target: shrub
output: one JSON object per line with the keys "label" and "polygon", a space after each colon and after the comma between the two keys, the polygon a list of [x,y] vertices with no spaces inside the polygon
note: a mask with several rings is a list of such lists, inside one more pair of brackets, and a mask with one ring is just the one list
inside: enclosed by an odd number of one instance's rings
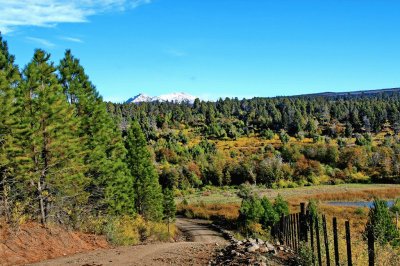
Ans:
{"label": "shrub", "polygon": [[274,138],[275,134],[271,129],[266,129],[268,130],[264,130],[261,132],[261,136],[265,137],[268,140],[272,140]]}
{"label": "shrub", "polygon": [[365,233],[368,234],[368,232],[372,231],[375,239],[381,244],[391,243],[394,244],[399,244],[399,234],[390,214],[388,206],[386,201],[378,199],[374,199],[373,208],[370,209],[368,217],[368,221],[366,226]]}
{"label": "shrub", "polygon": [[355,214],[357,215],[362,216],[366,213],[365,212],[364,208],[360,207],[358,207],[357,209],[356,207]]}
{"label": "shrub", "polygon": [[157,222],[146,221],[140,216],[133,217],[129,216],[123,216],[119,217],[115,217],[110,219],[108,223],[105,227],[105,233],[107,237],[110,242],[116,245],[120,245],[124,246],[129,245],[134,245],[139,243],[147,239],[151,240],[160,241],[164,241],[175,235],[175,226],[170,226],[170,231],[168,234],[168,225],[163,223]]}
{"label": "shrub", "polygon": [[128,216],[123,216],[112,219],[106,228],[106,236],[110,242],[116,245],[133,245],[138,243],[146,238],[148,234],[148,231],[145,222],[143,218],[139,216],[135,218]]}
{"label": "shrub", "polygon": [[318,217],[318,211],[319,207],[318,206],[318,202],[314,199],[310,199],[308,203],[308,204],[307,208],[311,216],[315,218]]}
{"label": "shrub", "polygon": [[298,252],[297,264],[300,265],[313,265],[313,253],[310,247],[310,246],[303,242],[301,242],[300,245]]}
{"label": "shrub", "polygon": [[393,206],[390,209],[390,211],[394,213],[400,213],[400,198],[396,198],[398,199],[395,199]]}
{"label": "shrub", "polygon": [[290,138],[290,136],[283,130],[281,130],[280,134],[279,132],[279,137],[282,143],[285,144],[289,142]]}
{"label": "shrub", "polygon": [[279,194],[278,194],[273,205],[273,207],[279,218],[280,217],[283,215],[288,215],[289,213],[289,207],[288,202],[284,200],[282,196]]}
{"label": "shrub", "polygon": [[262,216],[261,217],[261,222],[262,224],[265,228],[273,226],[276,222],[278,222],[280,218],[278,214],[275,210],[272,204],[269,200],[268,198],[264,197],[261,200],[261,204],[264,210],[264,212]]}

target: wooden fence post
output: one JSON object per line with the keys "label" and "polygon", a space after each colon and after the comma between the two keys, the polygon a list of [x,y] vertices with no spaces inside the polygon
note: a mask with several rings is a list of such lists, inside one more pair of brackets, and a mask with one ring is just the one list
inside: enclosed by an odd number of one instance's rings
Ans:
{"label": "wooden fence post", "polygon": [[291,242],[292,244],[291,239],[291,218],[290,213],[287,217],[288,221],[288,226],[287,224],[288,230],[288,246],[291,247]]}
{"label": "wooden fence post", "polygon": [[285,227],[286,241],[286,245],[289,246],[289,238],[290,234],[289,229],[289,216],[285,216]]}
{"label": "wooden fence post", "polygon": [[284,218],[283,213],[280,218],[280,222],[279,235],[279,240],[281,245],[285,244],[284,243]]}
{"label": "wooden fence post", "polygon": [[326,265],[329,266],[330,266],[330,261],[329,246],[327,230],[326,217],[325,215],[322,216],[323,220],[323,228],[324,236],[324,240],[326,255]]}
{"label": "wooden fence post", "polygon": [[295,230],[296,232],[294,225],[295,225],[294,214],[291,214],[290,217],[290,226],[292,230],[292,249],[295,250],[296,248],[296,234]]}
{"label": "wooden fence post", "polygon": [[337,218],[335,217],[333,217],[333,228],[334,244],[335,262],[335,266],[340,266],[339,261],[339,254],[338,237],[337,220]]}
{"label": "wooden fence post", "polygon": [[282,234],[283,236],[283,240],[282,244],[285,245],[287,244],[286,241],[287,234],[286,229],[286,218],[287,217],[283,216],[283,234]]}
{"label": "wooden fence post", "polygon": [[351,243],[350,227],[350,223],[351,222],[347,221],[345,223],[346,234],[347,252],[348,266],[352,266],[352,260]]}
{"label": "wooden fence post", "polygon": [[374,266],[375,264],[375,258],[374,241],[374,234],[373,227],[371,226],[368,231],[367,237],[368,239],[368,250],[369,266]]}
{"label": "wooden fence post", "polygon": [[297,236],[297,244],[298,248],[300,248],[301,238],[301,217],[300,219],[301,214],[300,213],[296,213],[296,221],[297,233],[296,238]]}
{"label": "wooden fence post", "polygon": [[318,259],[319,265],[322,266],[322,259],[321,250],[320,235],[319,220],[318,222],[319,217],[318,214],[315,220],[316,239]]}
{"label": "wooden fence post", "polygon": [[309,218],[310,237],[310,242],[311,246],[312,256],[313,265],[315,265],[315,257],[314,240],[314,223],[312,215],[310,215]]}
{"label": "wooden fence post", "polygon": [[307,235],[306,218],[305,203],[300,203],[300,237],[300,241],[304,241],[307,242]]}

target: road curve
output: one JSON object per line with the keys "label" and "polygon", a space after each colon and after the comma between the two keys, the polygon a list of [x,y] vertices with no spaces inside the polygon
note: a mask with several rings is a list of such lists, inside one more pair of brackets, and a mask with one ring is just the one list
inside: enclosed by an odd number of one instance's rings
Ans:
{"label": "road curve", "polygon": [[113,249],[103,250],[98,250],[86,253],[78,254],[72,256],[54,259],[38,263],[31,265],[40,266],[49,266],[58,265],[62,266],[66,265],[71,266],[89,266],[112,265],[147,265],[151,266],[176,265],[207,265],[211,257],[217,248],[227,243],[220,234],[209,227],[209,222],[200,220],[187,219],[179,217],[176,221],[176,225],[183,234],[188,238],[188,242],[161,243],[123,247],[118,247]]}

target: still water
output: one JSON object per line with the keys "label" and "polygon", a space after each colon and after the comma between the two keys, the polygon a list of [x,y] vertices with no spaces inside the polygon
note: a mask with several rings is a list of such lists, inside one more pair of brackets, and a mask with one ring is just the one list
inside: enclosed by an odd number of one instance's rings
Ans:
{"label": "still water", "polygon": [[[328,205],[338,206],[349,207],[365,207],[372,208],[373,206],[373,201],[351,201],[334,201],[330,202],[327,202]],[[390,201],[387,201],[389,207],[393,206],[394,202],[393,200],[388,200]]]}

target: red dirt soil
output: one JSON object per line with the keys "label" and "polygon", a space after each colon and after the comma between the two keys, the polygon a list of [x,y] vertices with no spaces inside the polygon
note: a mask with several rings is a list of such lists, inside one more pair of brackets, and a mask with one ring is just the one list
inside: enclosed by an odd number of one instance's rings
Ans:
{"label": "red dirt soil", "polygon": [[12,230],[6,225],[0,223],[0,266],[18,265],[36,262],[44,260],[78,253],[91,250],[108,248],[109,245],[104,237],[76,232],[68,231],[56,226],[49,226],[46,228],[39,224],[35,223],[29,223],[21,225],[17,230]]}

